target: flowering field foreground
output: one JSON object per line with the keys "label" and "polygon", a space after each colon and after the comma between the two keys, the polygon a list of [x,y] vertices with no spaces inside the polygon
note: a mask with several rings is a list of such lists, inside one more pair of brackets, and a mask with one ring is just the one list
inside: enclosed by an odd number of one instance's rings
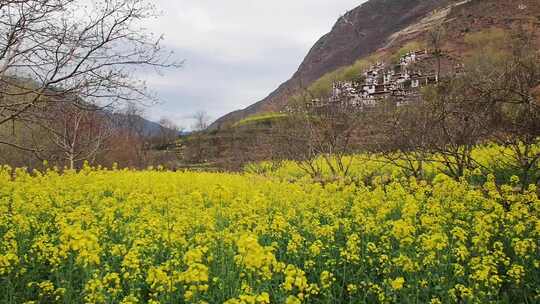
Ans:
{"label": "flowering field foreground", "polygon": [[497,190],[491,179],[480,189],[439,176],[430,185],[412,180],[398,180],[385,185],[368,187],[337,184],[321,185],[307,182],[291,183],[250,175],[157,172],[107,171],[86,168],[83,172],[60,175],[54,171],[31,175],[19,171],[15,174],[6,169],[0,171],[0,303],[11,303],[295,303],[531,303],[540,301],[540,201],[534,187],[524,193],[516,193],[510,185]]}

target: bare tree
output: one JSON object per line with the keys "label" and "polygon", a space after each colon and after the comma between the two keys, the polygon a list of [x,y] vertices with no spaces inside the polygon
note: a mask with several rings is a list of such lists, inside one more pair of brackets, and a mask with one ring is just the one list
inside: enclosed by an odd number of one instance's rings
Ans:
{"label": "bare tree", "polygon": [[193,114],[190,118],[194,121],[191,127],[192,131],[189,137],[188,144],[189,148],[184,158],[190,162],[199,164],[206,163],[210,154],[210,150],[214,147],[209,143],[209,138],[205,132],[209,125],[211,120],[209,116],[206,112],[201,110]]}
{"label": "bare tree", "polygon": [[195,112],[191,118],[195,121],[194,122],[192,126],[193,131],[202,131],[208,128],[209,124],[210,126],[211,119],[207,112],[201,110],[202,111],[200,111]]}
{"label": "bare tree", "polygon": [[361,126],[359,122],[362,115],[361,109],[353,106],[344,98],[330,105],[320,106],[311,104],[314,96],[306,90],[297,95],[295,104],[291,106],[288,117],[278,124],[275,134],[276,143],[283,154],[282,158],[297,161],[302,169],[313,177],[321,177],[325,166],[333,177],[349,175],[352,162],[352,154],[359,149],[359,143],[358,132]]}
{"label": "bare tree", "polygon": [[495,137],[499,143],[510,149],[517,165],[523,190],[531,183],[540,184],[540,174],[538,167],[540,160],[540,150],[538,146],[540,142],[540,105],[534,95],[534,90],[540,86],[540,54],[537,49],[534,35],[530,32],[519,31],[513,34],[511,45],[512,46],[510,59],[505,66],[505,72],[500,84],[505,88],[507,93],[503,101],[494,109],[498,111],[497,118],[502,118]]}
{"label": "bare tree", "polygon": [[[39,129],[38,135],[45,135],[47,139],[39,138],[33,146],[39,147],[38,155],[41,159],[50,160],[57,160],[64,163],[67,168],[72,169],[79,167],[83,161],[94,163],[98,155],[106,152],[107,141],[112,134],[113,130],[112,122],[105,112],[91,109],[81,108],[68,103],[65,104],[57,103],[44,110],[40,116],[38,122],[33,124],[30,129]],[[45,146],[39,146],[45,144]]]}
{"label": "bare tree", "polygon": [[[473,34],[465,39],[471,47],[462,70],[459,74],[448,74],[436,85],[424,88],[421,100],[394,109],[384,108],[370,116],[367,124],[375,129],[367,145],[371,150],[380,153],[384,161],[390,162],[415,176],[422,174],[422,162],[429,161],[442,163],[445,173],[457,179],[464,175],[466,170],[480,167],[487,171],[494,170],[475,160],[472,154],[473,149],[477,144],[494,141],[502,147],[501,151],[505,157],[496,157],[497,167],[502,167],[518,173],[524,190],[530,183],[539,183],[540,175],[537,168],[540,157],[538,147],[540,132],[540,107],[534,96],[535,88],[540,88],[540,55],[535,47],[535,37],[530,31],[519,30],[510,34],[501,30],[493,30]],[[439,73],[444,30],[439,26],[429,33],[429,41],[436,57]]]}
{"label": "bare tree", "polygon": [[465,76],[458,76],[442,81],[430,90],[427,90],[423,97],[431,110],[434,118],[429,137],[429,146],[431,150],[442,158],[441,162],[446,168],[445,173],[454,178],[458,179],[465,174],[466,170],[474,169],[482,165],[474,159],[472,154],[474,147],[488,138],[490,131],[482,127],[484,122],[489,120],[490,105],[479,101],[473,93]]}
{"label": "bare tree", "polygon": [[446,29],[443,23],[439,23],[432,27],[433,28],[427,32],[427,38],[428,46],[432,49],[432,53],[436,60],[437,67],[436,75],[438,81],[441,75],[442,56],[444,55],[443,46],[446,36]]}
{"label": "bare tree", "polygon": [[133,76],[139,68],[150,67],[162,68],[176,67],[180,64],[171,60],[171,54],[164,52],[160,45],[162,38],[148,33],[141,26],[141,21],[157,15],[151,2],[144,0],[2,0],[0,4],[0,125],[19,119],[29,119],[25,116],[40,104],[59,102],[73,103],[81,99],[92,105],[114,104],[125,101],[141,101],[149,96],[143,82]]}
{"label": "bare tree", "polygon": [[424,102],[420,101],[397,107],[395,101],[389,100],[379,104],[364,121],[369,131],[367,132],[364,145],[368,151],[373,152],[378,156],[376,160],[394,165],[402,171],[405,176],[413,176],[417,178],[424,178],[424,164],[430,161],[431,155],[429,147],[431,131],[434,121],[433,112]]}
{"label": "bare tree", "polygon": [[149,162],[149,151],[151,148],[151,144],[150,139],[151,135],[146,128],[144,118],[145,114],[143,108],[133,103],[128,103],[124,110],[119,111],[116,120],[117,120],[118,128],[121,134],[122,140],[129,142],[134,153],[134,160],[130,160],[139,168],[143,168],[147,166]]}
{"label": "bare tree", "polygon": [[177,125],[171,120],[167,118],[162,117],[159,122],[160,127],[159,132],[157,146],[158,144],[158,148],[165,149],[170,146],[175,144],[175,140],[178,138],[181,128]]}
{"label": "bare tree", "polygon": [[315,140],[314,130],[309,124],[310,119],[307,111],[302,111],[297,108],[290,112],[288,117],[275,126],[272,135],[274,148],[273,150],[278,152],[277,159],[284,160],[294,160],[302,170],[313,178],[320,178],[323,173],[323,168],[318,160],[319,152],[314,144]]}
{"label": "bare tree", "polygon": [[466,78],[472,92],[477,98],[477,103],[484,103],[489,105],[489,119],[483,121],[483,127],[490,132],[490,138],[503,147],[501,151],[506,157],[497,159],[504,166],[512,168],[514,172],[518,172],[523,190],[531,183],[540,183],[540,173],[537,168],[540,161],[540,152],[538,148],[540,133],[540,107],[534,95],[534,90],[540,86],[540,55],[536,47],[536,38],[533,31],[521,28],[509,33],[499,34],[502,47],[487,47],[483,45],[479,46],[468,61],[466,69]]}

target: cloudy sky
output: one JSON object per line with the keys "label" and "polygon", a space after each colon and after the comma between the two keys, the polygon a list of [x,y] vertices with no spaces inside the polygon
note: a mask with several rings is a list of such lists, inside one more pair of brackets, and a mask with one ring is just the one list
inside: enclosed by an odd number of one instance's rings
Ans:
{"label": "cloudy sky", "polygon": [[203,110],[215,119],[231,111],[243,108],[265,97],[293,74],[315,41],[330,30],[337,18],[349,10],[361,4],[364,0],[275,0],[271,1],[247,0],[156,0],[158,7],[163,13],[162,17],[152,22],[149,26],[152,31],[165,36],[165,46],[173,50],[178,58],[185,60],[185,66],[178,70],[164,72],[163,75],[150,74],[146,76],[148,83],[161,100],[160,104],[146,110],[148,117],[154,120],[166,117],[187,128],[191,125],[188,117],[196,111]]}

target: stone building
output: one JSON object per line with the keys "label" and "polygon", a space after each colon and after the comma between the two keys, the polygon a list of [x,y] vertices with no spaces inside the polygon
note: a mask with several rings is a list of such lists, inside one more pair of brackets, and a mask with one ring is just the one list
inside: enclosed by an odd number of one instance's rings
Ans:
{"label": "stone building", "polygon": [[391,67],[379,61],[363,72],[363,81],[342,81],[334,82],[330,98],[312,100],[311,105],[316,107],[334,105],[338,104],[348,106],[363,108],[370,107],[376,105],[379,101],[390,98],[396,101],[397,106],[402,105],[420,96],[420,87],[439,82],[435,72],[427,73],[418,70],[414,70],[414,64],[433,57],[427,50],[409,52],[400,58],[399,64]]}

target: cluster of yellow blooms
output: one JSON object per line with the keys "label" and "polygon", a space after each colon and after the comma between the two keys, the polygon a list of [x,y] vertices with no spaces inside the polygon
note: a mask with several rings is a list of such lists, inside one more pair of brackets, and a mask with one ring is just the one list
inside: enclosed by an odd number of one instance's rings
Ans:
{"label": "cluster of yellow blooms", "polygon": [[482,187],[440,176],[429,183],[413,179],[397,178],[369,186],[341,181],[324,185],[307,181],[288,182],[281,179],[249,174],[233,174],[151,171],[109,170],[86,168],[79,172],[68,171],[61,174],[52,169],[42,173],[1,168],[0,176],[0,303],[202,303],[253,304],[286,303],[479,303],[540,302],[540,201],[535,186],[523,191],[495,183],[491,177]]}

